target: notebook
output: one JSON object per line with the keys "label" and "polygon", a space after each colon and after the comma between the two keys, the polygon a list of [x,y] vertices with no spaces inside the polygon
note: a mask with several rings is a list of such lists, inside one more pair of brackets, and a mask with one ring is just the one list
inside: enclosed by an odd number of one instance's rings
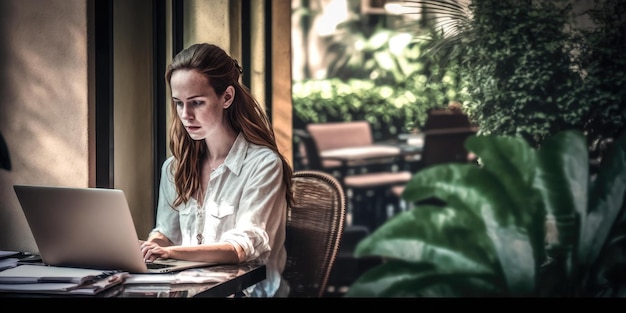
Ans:
{"label": "notebook", "polygon": [[159,259],[147,264],[143,259],[137,234],[124,192],[118,189],[94,188],[80,188],[26,185],[13,185],[18,198],[36,243],[43,263],[49,265],[125,271],[131,273],[167,273],[191,268],[215,265],[211,263],[166,259]]}

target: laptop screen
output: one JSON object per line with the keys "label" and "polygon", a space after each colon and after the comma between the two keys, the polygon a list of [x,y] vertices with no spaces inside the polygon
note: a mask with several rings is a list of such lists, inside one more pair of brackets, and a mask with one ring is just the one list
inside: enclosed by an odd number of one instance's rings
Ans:
{"label": "laptop screen", "polygon": [[138,238],[125,194],[122,190],[98,188],[81,188],[23,185],[15,185],[14,188],[34,237],[42,260],[46,264],[60,266],[69,266],[100,269],[121,270],[133,273],[165,273],[192,268],[217,265],[213,263],[166,259],[157,259],[148,267],[143,259]]}
{"label": "laptop screen", "polygon": [[14,189],[19,200],[43,261],[45,264],[61,266],[72,266],[102,269],[119,269],[134,272],[146,272],[146,267],[141,254],[137,235],[124,192],[116,189],[92,188],[80,188],[22,185],[15,185]]}

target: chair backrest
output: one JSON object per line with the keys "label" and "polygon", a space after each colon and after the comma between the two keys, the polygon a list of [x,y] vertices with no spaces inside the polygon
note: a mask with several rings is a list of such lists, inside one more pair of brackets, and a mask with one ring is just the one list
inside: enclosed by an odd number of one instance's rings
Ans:
{"label": "chair backrest", "polygon": [[465,147],[465,140],[470,136],[476,134],[476,129],[468,127],[463,127],[459,128],[435,129],[424,131],[424,144],[420,159],[421,168],[444,163],[468,163],[468,151]]}
{"label": "chair backrest", "polygon": [[312,137],[306,130],[300,129],[293,129],[293,135],[298,137],[300,142],[299,149],[299,154],[302,158],[302,162],[306,169],[315,170],[323,170],[322,161],[315,141]]}
{"label": "chair backrest", "polygon": [[313,123],[307,124],[306,130],[314,139],[320,152],[331,149],[371,145],[373,142],[373,136],[370,122],[363,120],[358,121],[339,122],[317,123]]}
{"label": "chair backrest", "polygon": [[320,151],[314,137],[305,130],[301,129],[293,129],[293,135],[299,138],[298,154],[300,157],[300,161],[305,169],[312,170],[318,170],[327,172],[331,172],[341,166],[341,162],[337,160],[323,160],[320,155]]}
{"label": "chair backrest", "polygon": [[283,275],[290,285],[290,297],[323,297],[329,277],[336,258],[343,233],[346,210],[346,201],[343,189],[337,180],[330,174],[319,171],[302,170],[294,172],[293,179],[294,205],[288,209],[286,240],[287,260]]}
{"label": "chair backrest", "polygon": [[428,111],[428,115],[423,128],[423,131],[435,129],[458,128],[466,127],[467,128],[471,127],[470,121],[467,115],[461,112],[453,110],[445,109],[439,109],[435,110]]}

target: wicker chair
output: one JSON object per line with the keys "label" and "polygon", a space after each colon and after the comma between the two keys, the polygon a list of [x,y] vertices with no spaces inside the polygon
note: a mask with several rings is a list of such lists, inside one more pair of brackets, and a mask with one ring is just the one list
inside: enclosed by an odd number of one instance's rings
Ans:
{"label": "wicker chair", "polygon": [[294,172],[293,180],[294,204],[288,211],[286,240],[287,262],[283,275],[290,285],[290,297],[320,297],[324,296],[330,273],[336,258],[343,233],[345,218],[346,205],[344,192],[338,181],[332,175],[319,171],[303,170]]}

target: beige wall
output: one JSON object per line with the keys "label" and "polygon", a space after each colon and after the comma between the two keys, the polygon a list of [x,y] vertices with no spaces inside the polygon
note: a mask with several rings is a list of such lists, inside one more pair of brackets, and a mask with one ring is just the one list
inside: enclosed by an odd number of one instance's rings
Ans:
{"label": "beige wall", "polygon": [[184,2],[183,6],[185,23],[183,41],[185,47],[197,42],[208,42],[213,43],[221,47],[226,51],[230,51],[231,45],[229,35],[229,29],[230,17],[228,13],[230,0],[189,0]]}
{"label": "beige wall", "polygon": [[0,5],[0,129],[9,147],[12,166],[12,171],[0,170],[0,250],[16,250],[35,251],[36,247],[12,187],[13,184],[36,184],[86,187],[89,182],[88,135],[88,99],[87,2],[83,0],[1,0]]}

